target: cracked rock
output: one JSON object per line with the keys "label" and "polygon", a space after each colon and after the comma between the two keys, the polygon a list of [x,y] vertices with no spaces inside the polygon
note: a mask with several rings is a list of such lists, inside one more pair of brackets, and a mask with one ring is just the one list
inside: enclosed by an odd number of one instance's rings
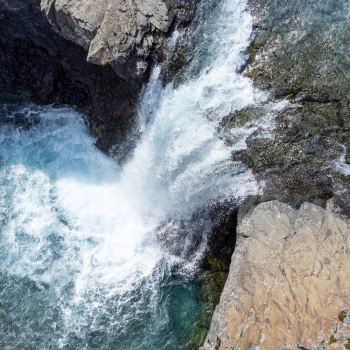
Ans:
{"label": "cracked rock", "polygon": [[[342,338],[336,330],[340,327],[347,328],[347,314],[343,310],[349,310],[350,272],[350,258],[347,253],[350,230],[349,224],[329,211],[310,203],[303,203],[298,211],[285,204],[277,201],[272,201],[260,204],[243,217],[238,227],[238,239],[236,249],[233,255],[229,275],[220,302],[215,311],[210,329],[203,350],[216,349],[310,349],[326,349],[329,344],[336,346],[341,341],[345,343],[348,330],[342,330]],[[218,348],[216,338],[222,339]]]}

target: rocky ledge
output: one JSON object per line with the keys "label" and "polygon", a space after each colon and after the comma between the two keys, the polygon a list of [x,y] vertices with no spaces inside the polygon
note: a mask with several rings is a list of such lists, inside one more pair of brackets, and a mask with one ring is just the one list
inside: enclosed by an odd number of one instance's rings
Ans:
{"label": "rocky ledge", "polygon": [[304,203],[298,211],[285,204],[277,201],[261,203],[245,215],[238,225],[238,239],[236,249],[233,255],[228,278],[222,294],[220,302],[215,311],[210,330],[202,350],[245,349],[337,349],[350,348],[350,320],[349,316],[350,302],[349,298],[350,286],[350,227],[348,222],[337,217],[331,212],[310,203]]}
{"label": "rocky ledge", "polygon": [[41,6],[54,30],[68,40],[84,48],[87,52],[87,61],[95,64],[102,65],[110,64],[119,76],[135,79],[142,78],[147,70],[150,54],[168,31],[176,16],[179,23],[187,23],[193,14],[193,1],[143,0],[126,1],[122,0],[86,0],[82,1],[60,0],[41,0]]}
{"label": "rocky ledge", "polygon": [[125,147],[116,155],[120,158],[125,157],[134,145],[134,140],[125,141],[135,122],[135,112],[142,84],[147,78],[148,68],[153,59],[166,43],[166,40],[174,26],[184,27],[191,21],[195,8],[195,1],[178,0],[174,1],[152,0],[133,1],[113,0],[0,0],[0,102],[18,101],[18,97],[26,102],[31,101],[41,104],[66,104],[76,106],[88,116],[91,131],[97,138],[97,146],[106,153],[114,145],[123,143]]}
{"label": "rocky ledge", "polygon": [[[350,87],[349,83],[350,71],[350,51],[348,43],[350,38],[349,4],[345,1],[319,0],[302,1],[274,0],[248,0],[249,7],[254,19],[252,42],[247,51],[249,63],[244,73],[252,79],[256,87],[267,92],[269,98],[267,102],[285,100],[291,102],[288,106],[277,113],[275,129],[270,137],[257,138],[254,133],[247,141],[247,150],[234,155],[235,159],[240,159],[250,167],[257,179],[262,181],[266,184],[262,201],[278,199],[298,208],[302,202],[307,201],[323,205],[331,197],[344,214],[350,216],[350,186]],[[238,124],[244,128],[267,111],[265,105],[247,107],[244,111],[238,111],[227,117],[223,123],[227,129]]]}

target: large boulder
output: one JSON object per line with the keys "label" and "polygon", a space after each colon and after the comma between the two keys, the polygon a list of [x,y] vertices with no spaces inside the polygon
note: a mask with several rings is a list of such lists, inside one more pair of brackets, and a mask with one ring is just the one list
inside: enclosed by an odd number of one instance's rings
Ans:
{"label": "large boulder", "polygon": [[41,0],[41,6],[54,30],[68,40],[81,46],[88,51],[87,56],[88,62],[101,65],[110,64],[119,75],[130,78],[138,78],[143,76],[148,66],[147,61],[151,51],[162,36],[161,34],[168,32],[174,18],[174,3],[166,0],[137,0],[133,1],[117,0],[82,0],[78,1],[64,0]]}
{"label": "large boulder", "polygon": [[295,210],[286,204],[275,201],[260,204],[243,217],[238,227],[238,243],[232,259],[229,275],[220,300],[213,317],[211,327],[203,349],[207,350],[240,349],[310,349],[343,348],[350,338],[349,315],[350,301],[349,297],[350,285],[350,228],[348,223],[338,218],[331,212],[309,203],[304,203],[299,210]]}

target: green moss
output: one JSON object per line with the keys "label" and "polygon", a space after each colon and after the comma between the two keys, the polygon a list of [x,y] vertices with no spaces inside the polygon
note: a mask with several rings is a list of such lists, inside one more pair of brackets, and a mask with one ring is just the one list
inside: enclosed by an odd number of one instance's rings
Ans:
{"label": "green moss", "polygon": [[178,70],[182,69],[185,63],[185,57],[184,55],[180,53],[177,58],[176,61],[176,67]]}
{"label": "green moss", "polygon": [[162,36],[166,36],[166,33],[161,30],[157,28],[156,29],[155,31],[157,35]]}
{"label": "green moss", "polygon": [[340,313],[339,313],[338,317],[339,321],[344,322],[344,320],[346,316],[345,312],[343,311]]}
{"label": "green moss", "polygon": [[329,340],[328,345],[330,345],[336,342],[338,340],[333,336],[335,335],[331,335],[330,339]]}
{"label": "green moss", "polygon": [[248,77],[254,80],[258,77],[260,72],[258,68],[254,68],[250,70],[247,75],[248,75]]}
{"label": "green moss", "polygon": [[179,62],[182,64],[186,63],[185,62],[185,58],[183,54],[180,54],[179,57]]}
{"label": "green moss", "polygon": [[209,264],[212,271],[223,271],[227,270],[227,265],[222,259],[215,257],[208,257],[207,261],[208,261]]}
{"label": "green moss", "polygon": [[344,345],[345,349],[350,349],[350,338],[347,338],[347,343]]}

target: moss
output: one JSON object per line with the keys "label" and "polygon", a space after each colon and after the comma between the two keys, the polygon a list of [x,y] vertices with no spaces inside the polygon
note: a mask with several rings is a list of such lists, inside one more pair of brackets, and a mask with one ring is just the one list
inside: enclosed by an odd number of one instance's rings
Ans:
{"label": "moss", "polygon": [[339,321],[344,322],[344,320],[346,316],[345,312],[343,311],[339,313],[338,317]]}
{"label": "moss", "polygon": [[259,76],[260,72],[258,68],[254,68],[250,70],[247,75],[248,75],[248,77],[254,80]]}
{"label": "moss", "polygon": [[330,339],[329,340],[328,345],[330,345],[336,342],[338,340],[333,336],[335,335],[331,335]]}
{"label": "moss", "polygon": [[186,60],[185,61],[185,57],[184,55],[180,53],[179,55],[178,53],[178,56],[176,60],[176,67],[178,70],[182,69],[184,65]]}
{"label": "moss", "polygon": [[224,271],[228,269],[228,267],[222,259],[215,257],[208,257],[207,261],[208,261],[209,264],[212,271]]}
{"label": "moss", "polygon": [[350,338],[347,338],[347,342],[348,343],[344,344],[345,349],[350,349]]}
{"label": "moss", "polygon": [[183,54],[180,54],[179,57],[179,62],[182,64],[186,63],[185,62],[185,58]]}

